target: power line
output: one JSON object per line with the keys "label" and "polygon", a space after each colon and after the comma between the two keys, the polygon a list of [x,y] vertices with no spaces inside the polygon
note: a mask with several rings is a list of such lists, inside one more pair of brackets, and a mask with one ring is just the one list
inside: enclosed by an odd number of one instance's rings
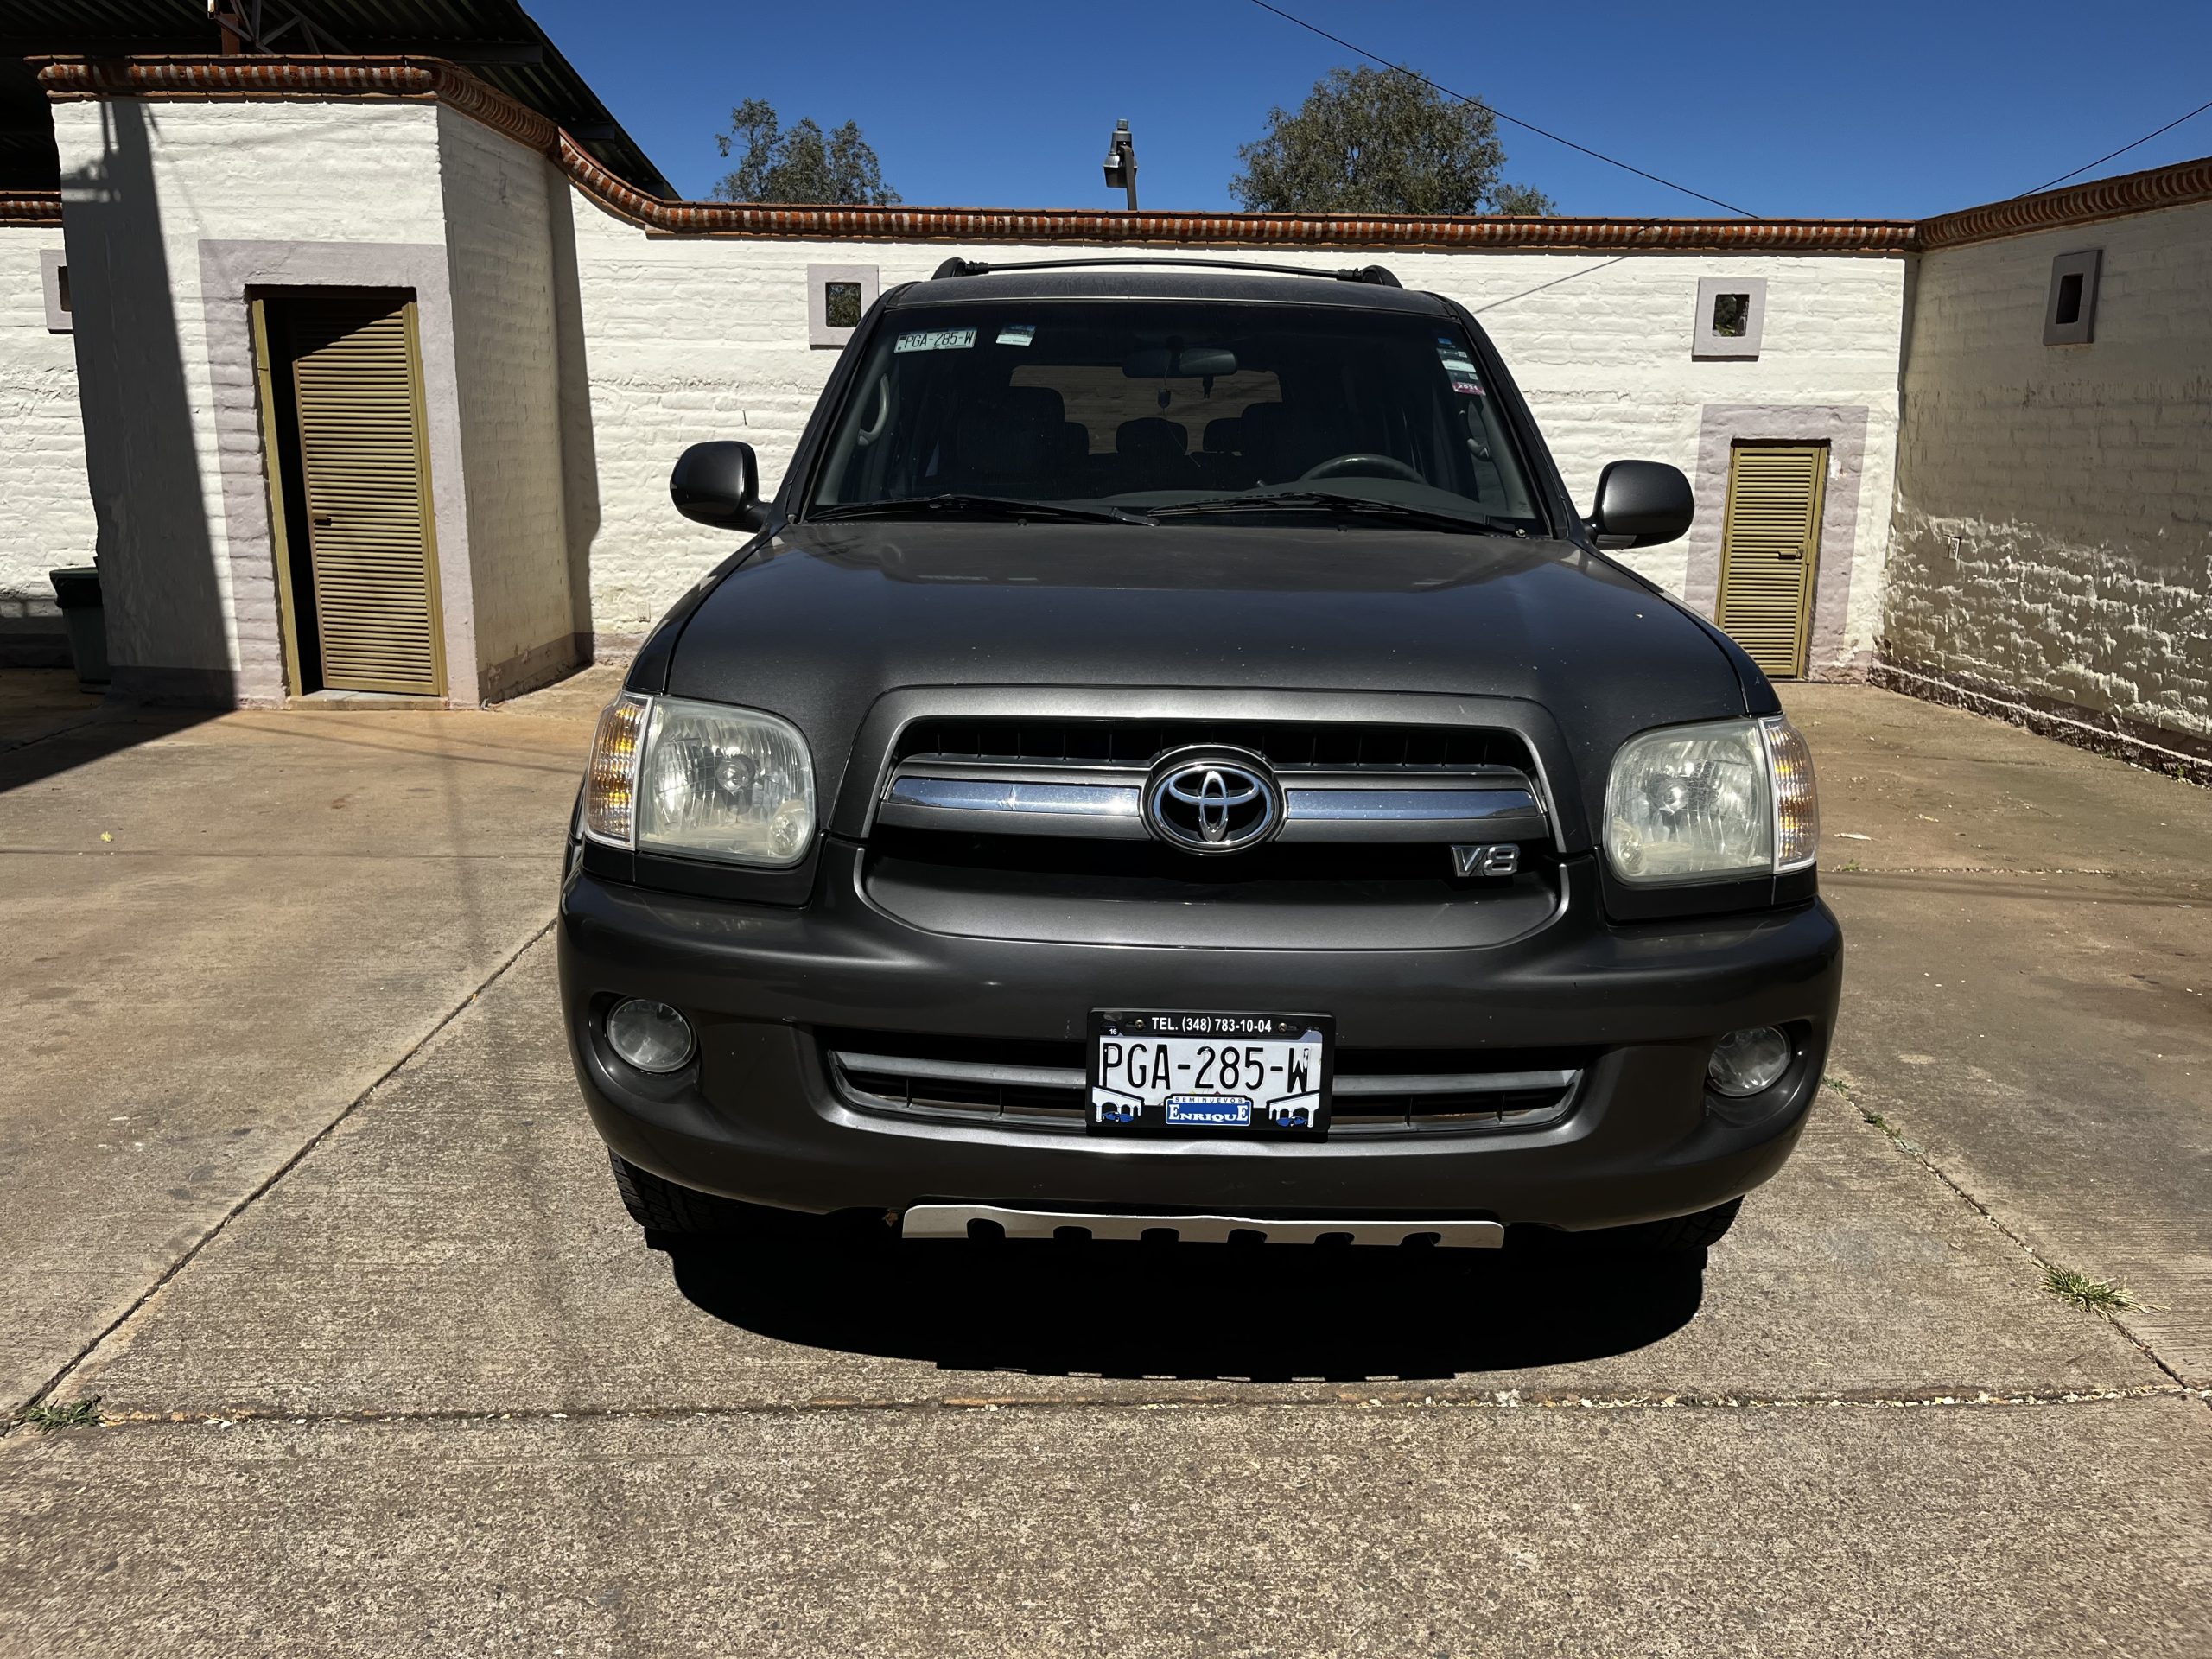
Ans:
{"label": "power line", "polygon": [[2212,100],[2208,102],[2129,143],[2106,154],[2084,165],[2023,194],[2033,194],[2065,182],[2157,137],[2212,108]]}
{"label": "power line", "polygon": [[1763,216],[1684,186],[1506,113],[1481,99],[1458,92],[1405,66],[1395,63],[1264,0],[1252,0],[1253,4],[1394,73],[1407,74],[1447,97],[1484,111],[1501,120],[1653,182],[1754,220]]}
{"label": "power line", "polygon": [[1483,315],[1534,295],[1583,277],[1625,261],[1637,256],[1621,254],[1497,300],[1470,308],[1473,315]]}

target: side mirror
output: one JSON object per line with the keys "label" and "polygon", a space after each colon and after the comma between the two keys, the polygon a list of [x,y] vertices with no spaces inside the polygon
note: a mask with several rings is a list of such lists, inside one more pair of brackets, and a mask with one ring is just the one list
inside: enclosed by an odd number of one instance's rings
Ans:
{"label": "side mirror", "polygon": [[1587,528],[1600,548],[1642,547],[1668,543],[1684,535],[1694,518],[1694,500],[1688,480],[1676,467],[1647,461],[1627,460],[1608,464],[1602,471]]}
{"label": "side mirror", "polygon": [[759,499],[758,460],[750,444],[733,441],[712,441],[692,445],[681,454],[671,476],[670,494],[675,507],[687,518],[719,528],[757,530],[766,522],[766,512]]}

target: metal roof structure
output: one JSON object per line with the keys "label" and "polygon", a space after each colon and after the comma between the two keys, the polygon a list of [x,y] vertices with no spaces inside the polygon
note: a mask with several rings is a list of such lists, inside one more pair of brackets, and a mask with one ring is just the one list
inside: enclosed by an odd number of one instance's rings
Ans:
{"label": "metal roof structure", "polygon": [[146,54],[415,54],[453,61],[513,101],[549,118],[611,174],[652,196],[673,197],[674,188],[517,0],[218,0],[212,9],[206,0],[0,0],[0,192],[54,190],[60,181],[48,101],[26,60],[52,55],[104,58]]}

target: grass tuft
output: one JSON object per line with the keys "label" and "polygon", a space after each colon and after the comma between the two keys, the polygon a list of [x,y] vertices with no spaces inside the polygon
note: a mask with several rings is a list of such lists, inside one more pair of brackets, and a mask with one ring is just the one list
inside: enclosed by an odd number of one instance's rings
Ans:
{"label": "grass tuft", "polygon": [[2138,1306],[2133,1295],[2125,1287],[2112,1281],[2095,1279],[2073,1270],[2048,1266],[2043,1288],[2061,1301],[2082,1310],[2113,1313]]}
{"label": "grass tuft", "polygon": [[1851,1085],[1841,1077],[1831,1075],[1822,1077],[1821,1086],[1840,1095],[1847,1096],[1851,1091]]}
{"label": "grass tuft", "polygon": [[98,1395],[65,1404],[34,1404],[22,1412],[21,1420],[27,1424],[48,1431],[64,1427],[97,1426],[100,1421]]}

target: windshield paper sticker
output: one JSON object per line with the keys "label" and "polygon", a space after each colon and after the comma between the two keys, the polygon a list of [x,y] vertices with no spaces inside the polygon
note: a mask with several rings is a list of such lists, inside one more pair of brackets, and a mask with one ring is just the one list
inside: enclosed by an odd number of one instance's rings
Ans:
{"label": "windshield paper sticker", "polygon": [[1009,325],[1001,328],[996,335],[996,345],[1027,347],[1033,342],[1036,331],[1036,324]]}
{"label": "windshield paper sticker", "polygon": [[899,335],[893,350],[898,353],[972,348],[977,332],[974,327],[912,333]]}
{"label": "windshield paper sticker", "polygon": [[1476,369],[1462,343],[1445,336],[1438,336],[1437,340],[1439,359],[1451,379],[1453,391],[1461,395],[1484,396]]}

